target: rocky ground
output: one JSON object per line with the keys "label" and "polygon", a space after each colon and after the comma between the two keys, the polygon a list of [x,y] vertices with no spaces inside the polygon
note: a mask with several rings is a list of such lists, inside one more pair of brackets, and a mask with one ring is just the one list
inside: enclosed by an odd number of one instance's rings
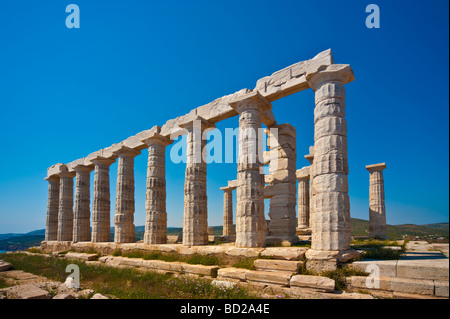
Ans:
{"label": "rocky ground", "polygon": [[0,299],[110,299],[89,289],[84,289],[70,288],[72,283],[64,283],[52,281],[45,277],[39,276],[19,270],[13,270],[11,264],[0,260],[0,280],[10,287],[0,289]]}

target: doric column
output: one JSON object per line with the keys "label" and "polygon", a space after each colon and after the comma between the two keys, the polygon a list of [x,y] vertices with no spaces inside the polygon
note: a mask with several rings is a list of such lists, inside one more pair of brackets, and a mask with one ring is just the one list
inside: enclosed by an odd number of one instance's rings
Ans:
{"label": "doric column", "polygon": [[386,167],[386,163],[380,163],[366,166],[366,168],[370,173],[369,200],[369,236],[375,238],[387,238],[386,227],[386,220],[385,199],[384,184],[383,171]]}
{"label": "doric column", "polygon": [[93,166],[78,165],[74,167],[76,174],[75,200],[74,211],[73,238],[73,242],[91,241],[90,226],[90,173],[93,169]]}
{"label": "doric column", "polygon": [[110,189],[109,166],[116,161],[113,159],[109,159],[97,156],[97,157],[91,160],[95,167],[93,197],[92,220],[92,231],[91,242],[110,242],[111,238],[110,221]]}
{"label": "doric column", "polygon": [[309,149],[309,154],[305,155],[304,158],[308,160],[310,162],[309,171],[310,175],[309,182],[309,218],[308,223],[310,229],[311,226],[311,220],[314,213],[314,208],[313,204],[314,204],[313,200],[314,188],[312,177],[312,170],[314,159],[314,146],[310,146]]}
{"label": "doric column", "polygon": [[321,71],[306,76],[310,86],[315,92],[315,100],[314,121],[315,125],[314,140],[314,160],[311,173],[314,189],[313,200],[314,212],[311,219],[312,237],[311,250],[332,251],[344,251],[350,248],[351,233],[350,208],[348,191],[347,128],[345,118],[345,92],[344,85],[354,79],[353,70],[347,65],[334,64]]}
{"label": "doric column", "polygon": [[235,245],[238,247],[262,247],[265,245],[266,230],[266,222],[264,212],[264,187],[265,183],[264,179],[263,160],[259,151],[260,141],[259,130],[262,124],[261,113],[271,108],[271,104],[258,92],[254,91],[234,100],[230,102],[230,106],[239,113],[239,154],[237,180],[238,180],[237,195],[236,218],[236,241]]}
{"label": "doric column", "polygon": [[64,171],[59,173],[60,181],[59,200],[58,223],[57,241],[72,241],[73,235],[73,179],[76,173],[67,171],[67,167],[63,167]]}
{"label": "doric column", "polygon": [[233,196],[232,192],[237,187],[221,187],[220,189],[224,191],[224,199],[223,220],[223,236],[233,236],[234,234],[233,219]]}
{"label": "doric column", "polygon": [[309,167],[304,167],[301,169],[297,170],[296,175],[298,182],[298,229],[305,229],[309,228],[310,206],[309,182],[310,176],[309,171]]}
{"label": "doric column", "polygon": [[215,126],[202,118],[198,116],[195,120],[179,126],[187,130],[187,158],[184,191],[184,208],[183,231],[183,245],[204,245],[208,244],[207,202],[206,178],[207,168],[206,158],[203,159],[202,152],[206,145],[206,140],[202,138],[204,131]]}
{"label": "doric column", "polygon": [[57,241],[58,223],[59,199],[60,180],[59,176],[54,175],[44,178],[49,182],[48,189],[48,194],[47,213],[46,224],[45,241]]}
{"label": "doric column", "polygon": [[144,238],[143,241],[147,244],[163,244],[167,243],[167,223],[166,200],[165,160],[165,154],[166,146],[171,143],[171,139],[159,134],[160,128],[148,138],[143,140],[148,146],[147,186],[146,197],[146,217]]}
{"label": "doric column", "polygon": [[272,195],[269,204],[269,214],[270,219],[269,228],[269,232],[270,236],[290,241],[295,241],[299,239],[296,236],[296,227],[297,223],[295,205],[296,207],[296,161],[297,157],[296,148],[296,129],[290,124],[285,123],[274,125],[266,130],[268,137],[268,146],[270,150],[269,174],[270,172],[269,181]]}
{"label": "doric column", "polygon": [[122,145],[118,150],[112,153],[118,156],[117,192],[116,193],[116,207],[114,219],[115,229],[114,243],[131,243],[135,242],[135,229],[134,220],[135,202],[134,193],[135,189],[134,184],[134,157],[140,154],[141,152]]}

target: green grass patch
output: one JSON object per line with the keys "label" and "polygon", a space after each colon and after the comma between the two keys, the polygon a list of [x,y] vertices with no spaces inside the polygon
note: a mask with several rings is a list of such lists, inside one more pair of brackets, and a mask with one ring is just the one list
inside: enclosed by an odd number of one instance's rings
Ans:
{"label": "green grass patch", "polygon": [[380,247],[373,247],[375,248],[370,248],[366,250],[361,254],[361,258],[364,259],[389,260],[399,260],[404,252],[401,250],[393,250],[388,248]]}
{"label": "green grass patch", "polygon": [[330,278],[334,280],[335,280],[335,289],[338,290],[345,290],[347,286],[346,283],[346,278],[352,276],[369,276],[366,272],[354,269],[350,267],[346,266],[341,266],[343,267],[339,267],[335,270],[327,271],[321,273],[320,275]]}
{"label": "green grass patch", "polygon": [[172,274],[162,274],[150,271],[143,272],[136,269],[110,267],[105,265],[88,265],[82,262],[74,260],[68,260],[60,258],[45,258],[41,256],[31,256],[24,254],[8,254],[3,259],[13,264],[15,269],[18,269],[38,275],[44,276],[52,280],[63,282],[69,274],[65,272],[66,266],[70,264],[78,264],[80,271],[80,282],[83,289],[88,288],[92,289],[96,292],[106,295],[116,297],[122,299],[157,299],[161,298],[168,299],[217,299],[230,298],[234,299],[251,298],[259,297],[250,293],[246,289],[238,287],[229,288],[213,286],[209,280],[204,278],[198,279],[179,277],[175,278]]}
{"label": "green grass patch", "polygon": [[242,268],[251,270],[255,270],[256,269],[254,266],[254,261],[258,258],[243,258],[239,259],[230,266],[237,268]]}

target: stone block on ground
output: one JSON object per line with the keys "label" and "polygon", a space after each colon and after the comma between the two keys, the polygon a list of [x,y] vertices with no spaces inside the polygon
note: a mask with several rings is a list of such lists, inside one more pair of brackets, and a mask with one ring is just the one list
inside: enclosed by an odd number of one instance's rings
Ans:
{"label": "stone block on ground", "polygon": [[292,275],[288,273],[284,272],[275,272],[259,271],[255,271],[251,270],[246,273],[246,280],[249,281],[268,284],[275,284],[284,286],[288,286],[289,285],[289,281]]}
{"label": "stone block on ground", "polygon": [[79,253],[75,252],[67,252],[69,253],[65,254],[65,258],[70,259],[75,259],[85,261],[93,261],[98,259],[98,255],[96,254]]}
{"label": "stone block on ground", "polygon": [[12,264],[9,263],[2,260],[0,260],[0,272],[10,270],[8,269],[12,269]]}
{"label": "stone block on ground", "polygon": [[199,265],[183,263],[182,269],[183,268],[184,273],[199,275],[209,276],[213,278],[217,277],[217,273],[219,268],[218,266],[211,266]]}
{"label": "stone block on ground", "polygon": [[293,260],[298,260],[302,259],[305,255],[307,248],[303,248],[291,247],[287,248],[279,247],[269,247],[264,249],[261,253],[262,258],[263,257],[269,257],[274,259]]}
{"label": "stone block on ground", "polygon": [[265,271],[286,272],[292,274],[297,273],[299,270],[301,264],[303,264],[302,262],[298,261],[279,260],[273,259],[258,259],[254,261],[254,265],[256,269],[256,270]]}
{"label": "stone block on ground", "polygon": [[241,268],[229,267],[225,268],[220,268],[218,271],[217,277],[221,279],[236,279],[240,281],[245,281],[246,279],[246,273],[250,271],[251,270]]}
{"label": "stone block on ground", "polygon": [[302,275],[293,275],[290,280],[290,287],[296,287],[312,289],[317,291],[328,292],[333,292],[335,289],[335,281],[329,278],[320,276]]}
{"label": "stone block on ground", "polygon": [[30,284],[23,284],[25,285],[20,285],[7,288],[6,288],[2,291],[6,291],[7,299],[51,299],[51,296],[49,292],[34,285]]}

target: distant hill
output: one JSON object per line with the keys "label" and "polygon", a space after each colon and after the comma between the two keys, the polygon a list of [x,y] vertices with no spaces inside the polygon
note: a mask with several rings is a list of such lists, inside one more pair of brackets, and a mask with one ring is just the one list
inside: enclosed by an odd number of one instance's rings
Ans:
{"label": "distant hill", "polygon": [[[419,225],[412,224],[394,225],[387,225],[387,234],[389,239],[400,239],[406,236],[413,237],[417,237],[421,239],[434,240],[441,238],[443,240],[448,242],[449,236],[449,225],[448,221],[443,223],[438,223]],[[45,229],[40,229],[24,234],[16,234],[12,233],[4,234],[0,234],[0,250],[23,250],[33,246],[38,246],[44,239],[45,233]],[[352,236],[368,236],[369,222],[366,220],[352,218]],[[137,241],[142,240],[144,235],[145,226],[136,226],[135,228]],[[182,227],[168,227],[167,232],[168,235],[182,235]],[[223,228],[222,226],[214,226],[214,235],[221,235]],[[111,233],[114,234],[114,227],[111,227]]]}
{"label": "distant hill", "polygon": [[[414,237],[419,237],[422,239],[436,239],[442,237],[448,240],[449,236],[449,223],[448,222],[444,223],[440,223],[419,225],[412,224],[392,225],[387,225],[387,235],[389,239],[400,239],[405,236]],[[352,218],[352,236],[368,236],[369,224],[367,220]]]}

